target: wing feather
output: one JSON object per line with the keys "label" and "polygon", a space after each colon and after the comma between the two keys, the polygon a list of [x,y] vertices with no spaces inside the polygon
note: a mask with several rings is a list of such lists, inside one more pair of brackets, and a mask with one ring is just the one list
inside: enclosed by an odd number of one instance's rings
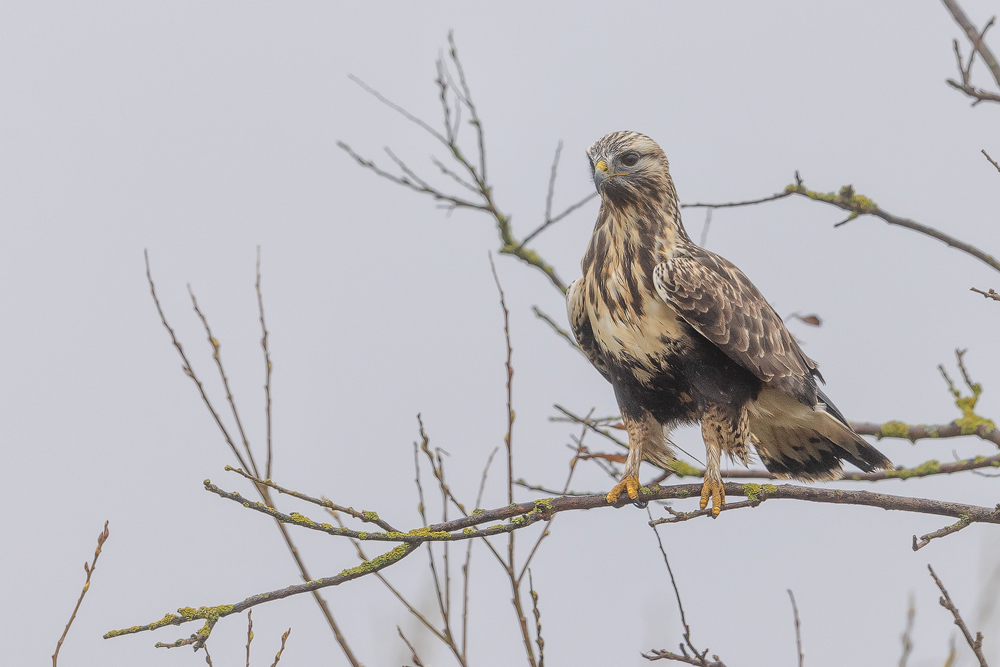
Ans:
{"label": "wing feather", "polygon": [[806,405],[814,406],[818,400],[815,377],[821,378],[814,362],[805,355],[778,315],[748,278],[733,264],[721,257],[696,246],[688,246],[668,260],[658,264],[654,271],[654,284],[659,297],[675,308],[683,319],[731,358],[767,384],[783,391]]}

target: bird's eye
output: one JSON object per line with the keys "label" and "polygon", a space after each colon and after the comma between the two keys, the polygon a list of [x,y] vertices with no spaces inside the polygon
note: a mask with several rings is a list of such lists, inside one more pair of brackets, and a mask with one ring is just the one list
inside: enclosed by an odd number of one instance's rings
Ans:
{"label": "bird's eye", "polygon": [[631,167],[635,166],[638,162],[640,158],[639,154],[635,152],[628,152],[621,160],[622,164],[627,167]]}

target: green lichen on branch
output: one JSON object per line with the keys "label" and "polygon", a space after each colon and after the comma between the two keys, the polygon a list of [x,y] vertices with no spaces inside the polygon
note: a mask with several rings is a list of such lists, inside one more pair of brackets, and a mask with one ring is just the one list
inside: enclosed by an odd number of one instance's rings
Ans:
{"label": "green lichen on branch", "polygon": [[522,261],[541,270],[561,292],[566,293],[567,289],[556,273],[554,267],[545,262],[537,252],[526,248],[514,238],[510,224],[510,217],[493,210],[492,212],[496,221],[502,245],[498,252],[516,257]]}
{"label": "green lichen on branch", "polygon": [[755,502],[766,500],[766,494],[776,492],[778,487],[772,484],[766,484],[762,485],[754,483],[747,483],[742,486],[743,495],[750,501]]}
{"label": "green lichen on branch", "polygon": [[427,527],[423,527],[411,530],[407,534],[409,535],[422,536],[434,539],[446,539],[452,535],[446,531],[432,531]]}
{"label": "green lichen on branch", "polygon": [[177,614],[166,614],[162,619],[143,626],[134,626],[119,630],[110,631],[104,635],[105,639],[151,630],[155,630],[170,625],[178,625],[195,620],[206,620],[206,625],[196,633],[204,638],[207,638],[218,619],[232,613],[235,606],[230,604],[210,607],[203,606],[198,608],[184,607],[177,610]]}
{"label": "green lichen on branch", "polygon": [[670,470],[678,477],[701,477],[702,473],[699,469],[686,462],[679,459],[676,459],[670,462]]}
{"label": "green lichen on branch", "polygon": [[906,479],[914,477],[923,477],[940,473],[941,465],[939,461],[935,460],[930,460],[913,468],[899,468],[885,472],[885,476],[893,478]]}
{"label": "green lichen on branch", "polygon": [[845,185],[836,193],[823,193],[811,190],[806,187],[800,182],[786,186],[785,192],[799,194],[815,201],[825,202],[838,207],[851,213],[848,221],[865,214],[875,214],[878,210],[878,205],[868,197],[855,192],[852,185]]}
{"label": "green lichen on branch", "polygon": [[973,394],[970,396],[963,397],[957,396],[955,401],[956,405],[963,413],[961,418],[957,419],[953,422],[960,427],[963,435],[969,435],[976,434],[978,427],[983,426],[987,427],[988,431],[992,431],[996,428],[995,423],[991,420],[982,417],[975,413],[975,408],[983,389],[979,383],[974,383],[971,387]]}
{"label": "green lichen on branch", "polygon": [[349,578],[360,576],[385,567],[407,555],[412,547],[405,544],[401,544],[391,550],[371,560],[365,562],[355,567],[343,570],[339,576]]}
{"label": "green lichen on branch", "polygon": [[898,421],[889,421],[881,425],[880,433],[876,437],[879,439],[886,437],[909,439],[910,426],[904,422]]}

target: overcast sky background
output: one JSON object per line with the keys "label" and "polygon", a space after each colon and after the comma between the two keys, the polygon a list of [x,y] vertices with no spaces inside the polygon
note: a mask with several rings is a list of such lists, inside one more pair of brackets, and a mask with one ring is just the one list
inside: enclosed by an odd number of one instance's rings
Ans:
{"label": "overcast sky background", "polygon": [[[263,373],[253,280],[256,245],[263,247],[263,285],[274,365],[275,481],[417,527],[411,451],[419,411],[435,444],[447,450],[453,488],[471,503],[483,464],[505,431],[502,319],[486,255],[499,244],[489,218],[462,212],[447,216],[429,201],[364,172],[335,145],[339,139],[386,164],[384,145],[430,176],[433,142],[346,78],[351,72],[429,121],[438,120],[434,62],[453,27],[483,123],[496,199],[521,237],[541,221],[554,146],[564,141],[556,209],[592,192],[584,149],[610,130],[637,129],[665,149],[683,202],[763,197],[784,188],[797,168],[808,186],[827,192],[849,183],[884,207],[996,252],[1000,176],[979,151],[1000,155],[1000,106],[970,104],[943,82],[956,74],[951,39],[965,39],[940,2],[742,3],[470,3],[33,2],[0,5],[0,441],[8,504],[0,522],[0,640],[10,665],[46,662],[77,597],[103,520],[112,531],[60,665],[204,665],[202,654],[151,647],[195,632],[197,624],[105,641],[104,631],[152,621],[183,606],[224,604],[296,582],[298,574],[272,522],[202,490],[203,478],[249,495],[249,485],[221,470],[231,458],[158,320],[145,282],[142,251],[148,249],[163,306],[215,400],[224,400],[207,345],[184,288],[190,282],[212,323],[258,457],[263,455]],[[773,501],[759,508],[662,528],[697,643],[734,665],[796,664],[788,587],[797,594],[808,665],[896,664],[910,593],[917,603],[913,666],[942,664],[955,628],[925,570],[931,562],[996,659],[1000,625],[981,589],[999,562],[1000,530],[977,525],[913,554],[909,539],[950,523],[942,518]],[[985,384],[981,413],[1000,417],[1000,364],[995,347],[1000,308],[967,290],[1000,286],[990,267],[928,238],[863,217],[835,230],[842,211],[788,198],[770,205],[716,212],[707,245],[744,269],[780,313],[819,313],[823,327],[790,326],[822,368],[832,400],[853,420],[946,423],[957,415],[936,368],[964,346],[971,373]],[[639,651],[676,647],[682,634],[672,592],[644,512],[626,508],[560,516],[534,565],[549,665],[645,665]],[[515,375],[515,474],[538,484],[562,485],[572,428],[548,421],[556,402],[580,412],[615,413],[611,386],[530,313],[535,304],[565,323],[563,300],[539,273],[505,256],[496,261],[512,313]],[[374,577],[324,592],[356,654],[370,667],[408,661],[394,625],[401,624],[432,665],[451,664]],[[347,664],[311,599],[305,595],[254,609],[256,664],[269,664],[284,628],[294,627],[282,664]],[[524,664],[507,587],[485,549],[476,547],[469,660],[474,665]],[[593,202],[537,239],[535,246],[567,282],[576,277],[598,206]],[[877,490],[990,505],[1000,500],[997,480],[968,476],[880,483]],[[879,447],[898,464],[995,452],[989,444],[958,440],[917,444],[884,440]],[[347,542],[294,532],[314,576],[332,575],[357,562]],[[433,614],[425,556],[417,553],[387,574]],[[216,665],[243,663],[244,619],[220,622],[209,642]],[[594,467],[581,466],[574,488],[605,492],[612,482]],[[504,505],[503,465],[497,465],[483,505]],[[963,2],[978,26],[997,10],[993,2]],[[697,430],[678,432],[677,442],[700,458],[704,452]],[[686,227],[698,239],[704,212],[687,210]],[[972,662],[960,638],[961,665]]]}

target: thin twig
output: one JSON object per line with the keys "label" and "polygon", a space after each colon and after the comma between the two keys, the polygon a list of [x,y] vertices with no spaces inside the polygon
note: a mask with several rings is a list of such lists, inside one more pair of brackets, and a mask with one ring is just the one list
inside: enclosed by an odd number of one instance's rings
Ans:
{"label": "thin twig", "polygon": [[[452,158],[468,177],[468,181],[442,162],[432,158],[433,163],[443,173],[477,195],[481,203],[459,198],[437,189],[422,179],[400,159],[387,149],[387,153],[400,169],[401,176],[382,170],[371,161],[357,154],[345,142],[337,142],[359,165],[399,185],[432,197],[450,211],[456,208],[465,208],[489,213],[494,219],[501,243],[498,253],[513,256],[543,272],[554,287],[565,293],[566,288],[553,267],[545,262],[536,252],[527,249],[515,237],[511,227],[510,216],[501,212],[494,200],[493,188],[488,182],[484,130],[477,109],[472,100],[467,80],[455,44],[453,34],[448,33],[450,63],[459,76],[456,83],[446,62],[439,60],[437,64],[437,76],[438,96],[442,104],[444,135],[357,78],[351,78],[380,101],[429,133],[447,148]],[[466,157],[458,143],[458,121],[463,105],[469,115],[468,123],[475,128],[478,154],[478,165]],[[546,221],[548,226],[566,217],[596,195],[592,194]],[[456,99],[455,119],[452,123],[450,106],[447,101],[449,89]]]}
{"label": "thin twig", "polygon": [[400,627],[397,624],[397,632],[408,648],[411,654],[411,659],[414,663],[414,667],[424,667],[424,666],[417,654],[415,649],[408,639],[404,635]]}
{"label": "thin twig", "polygon": [[574,338],[570,333],[563,329],[548,315],[542,311],[536,306],[532,306],[532,310],[536,317],[547,323],[553,331],[571,345],[575,349],[582,354],[584,354],[583,350],[577,343]]}
{"label": "thin twig", "polygon": [[[373,575],[382,582],[386,587],[422,625],[455,652],[454,644],[443,634],[401,594],[381,572],[377,572]],[[349,538],[362,562],[370,562],[361,545],[359,539]],[[340,527],[345,527],[338,512],[328,509],[328,511]],[[456,653],[459,663],[464,666],[465,662],[462,656]]]}
{"label": "thin twig", "polygon": [[763,203],[778,200],[790,196],[792,192],[785,191],[774,195],[758,199],[723,203],[699,203],[681,204],[681,208],[703,208],[714,209],[734,207],[738,207]]}
{"label": "thin twig", "polygon": [[913,536],[912,545],[912,550],[917,551],[926,546],[934,539],[941,538],[959,531],[969,526],[972,522],[968,518],[962,517],[955,523],[933,532],[923,535],[918,539],[916,535]]}
{"label": "thin twig", "polygon": [[290,628],[284,632],[281,637],[281,644],[279,649],[275,656],[275,658],[272,663],[271,667],[277,667],[278,664],[281,658],[286,646],[286,642],[291,632],[291,628]]}
{"label": "thin twig", "polygon": [[529,590],[532,601],[533,610],[536,626],[536,643],[538,647],[538,667],[544,667],[544,640],[542,636],[542,627],[538,602],[539,597],[537,592],[534,588],[530,569],[528,570],[529,584]]}
{"label": "thin twig", "polygon": [[260,477],[255,460],[251,451],[250,444],[244,430],[237,408],[221,358],[220,348],[221,344],[213,334],[206,317],[199,308],[195,295],[189,283],[188,292],[195,312],[203,324],[209,342],[213,349],[213,358],[216,363],[231,410],[252,470],[256,477]]}
{"label": "thin twig", "polygon": [[707,243],[708,233],[712,219],[713,207],[708,207],[706,211],[706,216],[700,239],[700,246],[704,248],[707,247]]}
{"label": "thin twig", "polygon": [[242,468],[246,469],[250,468],[243,458],[205,391],[204,387],[194,371],[181,344],[177,338],[173,329],[168,323],[157,295],[151,273],[148,250],[144,250],[144,254],[146,269],[146,274],[152,297],[163,326],[167,329],[172,343],[177,350],[183,362],[182,370],[196,385],[202,399],[223,435],[232,452]]}
{"label": "thin twig", "polygon": [[[655,535],[659,549],[663,557],[675,595],[684,631],[683,633],[684,643],[680,645],[681,656],[662,650],[654,650],[647,654],[642,655],[649,660],[667,659],[676,660],[704,667],[725,667],[717,656],[713,656],[714,662],[707,661],[708,648],[700,652],[694,645],[691,638],[691,630],[688,624],[677,584],[659,533],[653,522],[650,510],[647,506],[646,510],[650,520],[650,524]],[[694,657],[688,655],[686,649],[690,649]]]}
{"label": "thin twig", "polygon": [[996,162],[983,148],[981,151],[988,161],[996,168],[999,173],[1000,171],[1000,163]]}
{"label": "thin twig", "polygon": [[[470,540],[467,546],[465,563],[462,568],[463,578],[462,636],[462,647],[461,651],[463,663],[467,656],[469,593],[470,570],[473,541]],[[483,470],[474,510],[478,509],[481,505],[489,470],[499,447],[495,447],[489,456]]]}
{"label": "thin twig", "polygon": [[[989,69],[997,85],[1000,86],[1000,64],[984,41],[985,34],[994,23],[995,17],[988,21],[981,32],[975,27],[955,0],[943,0],[944,4],[954,19],[964,31],[971,44],[973,52],[979,54]],[[959,68],[962,79],[961,83],[948,79],[948,84],[975,99],[973,105],[983,101],[1000,102],[1000,95],[981,89],[977,89],[972,86],[970,80],[970,75],[972,63],[972,55],[970,54],[969,64],[963,69],[961,65],[961,57],[958,53],[957,40],[954,47],[959,58]]]}
{"label": "thin twig", "polygon": [[507,420],[507,430],[504,440],[507,453],[507,478],[508,502],[513,504],[513,469],[512,446],[512,432],[515,416],[512,405],[512,381],[514,373],[512,365],[512,349],[510,341],[509,312],[505,302],[505,296],[497,274],[491,252],[489,258],[491,270],[499,295],[500,303],[503,314],[504,331],[506,351],[506,359],[505,363],[506,375]]}
{"label": "thin twig", "polygon": [[[172,328],[168,323],[157,295],[151,273],[148,251],[144,251],[146,274],[153,300],[160,318],[183,362],[182,370],[195,384],[204,403],[220,430],[241,468],[247,470],[256,469],[256,464],[251,459],[252,467],[248,466],[206,393],[203,384],[197,376]],[[328,606],[326,601],[317,590],[311,590],[312,594],[335,638],[352,667],[362,667],[350,648]],[[309,573],[305,564],[285,525],[279,521],[276,525],[304,581],[309,583],[313,580]],[[255,488],[266,505],[273,508],[273,504],[267,486],[257,484]]]}
{"label": "thin twig", "polygon": [[60,650],[81,606],[84,597],[89,590],[91,578],[102,550],[103,545],[109,536],[108,521],[106,521],[102,532],[98,537],[98,542],[92,562],[89,564],[85,562],[84,567],[86,575],[86,579],[80,595],[62,634],[58,640],[55,650],[52,656],[52,663],[53,667],[57,667],[57,661]]}
{"label": "thin twig", "polygon": [[952,601],[948,592],[943,584],[934,571],[931,565],[928,564],[928,568],[931,575],[942,594],[939,603],[952,613],[955,623],[961,630],[968,644],[973,651],[977,658],[981,667],[988,667],[985,657],[982,651],[982,644],[983,638],[982,633],[977,632],[974,639],[968,627],[962,618],[959,611]]}
{"label": "thin twig", "polygon": [[258,300],[259,312],[259,318],[262,332],[261,345],[263,352],[265,364],[265,409],[267,453],[265,469],[265,478],[270,479],[272,475],[272,427],[271,394],[270,390],[271,384],[272,363],[270,359],[268,344],[269,336],[265,321],[264,310],[261,287],[261,272],[260,268],[261,256],[261,249],[258,245],[257,250],[256,279],[255,286]]}
{"label": "thin twig", "polygon": [[787,589],[793,610],[794,622],[798,660],[798,667],[803,667],[804,663],[804,655],[802,651],[799,613],[794,595],[791,589]]}
{"label": "thin twig", "polygon": [[[506,305],[504,293],[493,261],[492,252],[489,256],[491,270],[499,295],[503,318],[506,353],[505,367],[506,371],[506,391],[507,427],[504,439],[507,455],[507,479],[508,503],[513,507],[513,445],[512,440],[515,415],[512,402],[512,384],[514,372],[512,364],[512,348],[510,338],[509,311]],[[520,597],[520,581],[515,575],[515,534],[512,529],[508,535],[507,559],[505,569],[511,584],[512,601],[521,631],[529,665],[533,667],[538,667],[531,643],[531,638]]]}
{"label": "thin twig", "polygon": [[969,289],[974,292],[982,295],[986,298],[998,301],[1000,301],[1000,293],[998,293],[991,288],[989,288],[987,292],[973,287]]}
{"label": "thin twig", "polygon": [[556,216],[552,217],[552,206],[558,165],[563,145],[561,139],[557,146],[551,171],[547,194],[545,216],[543,223],[523,239],[520,244],[521,249],[547,228],[565,218],[571,213],[599,195],[596,191],[588,195],[566,209]]}
{"label": "thin twig", "polygon": [[248,622],[247,633],[246,656],[246,667],[250,667],[251,646],[254,635],[252,629],[253,626],[252,621],[252,610],[248,610],[247,615]]}
{"label": "thin twig", "polygon": [[901,638],[903,648],[900,660],[899,667],[906,667],[908,659],[913,649],[912,635],[914,624],[916,610],[914,598],[911,592],[907,610],[907,618],[904,632]]}
{"label": "thin twig", "polygon": [[[582,453],[586,451],[583,443],[587,430],[585,426],[576,442],[576,452],[569,464],[569,471],[562,492],[557,495],[566,496],[576,468],[576,463],[580,460]],[[516,581],[517,585],[520,586],[526,571],[530,571],[528,569],[533,558],[537,552],[541,544],[550,534],[553,517],[542,531],[529,553],[523,564]],[[592,415],[594,410],[593,407],[587,416],[588,420]]]}
{"label": "thin twig", "polygon": [[240,469],[236,469],[225,465],[225,470],[235,473],[255,483],[268,487],[286,495],[320,506],[333,511],[345,513],[356,519],[377,525],[387,532],[397,531],[393,526],[379,517],[377,513],[363,510],[359,511],[351,507],[346,507],[337,504],[325,498],[315,498],[306,494],[282,487],[269,479],[265,480],[257,479]]}
{"label": "thin twig", "polygon": [[985,263],[995,270],[1000,271],[1000,261],[976,247],[938,230],[909,219],[894,215],[880,208],[870,198],[856,193],[851,185],[843,186],[838,193],[824,193],[807,189],[796,171],[796,182],[787,186],[785,190],[770,197],[754,200],[721,204],[691,204],[685,206],[696,207],[712,207],[717,208],[750,205],[772,201],[794,194],[834,206],[851,214],[845,222],[852,220],[862,215],[873,215],[892,225],[904,227],[939,240],[950,246],[968,254]]}

